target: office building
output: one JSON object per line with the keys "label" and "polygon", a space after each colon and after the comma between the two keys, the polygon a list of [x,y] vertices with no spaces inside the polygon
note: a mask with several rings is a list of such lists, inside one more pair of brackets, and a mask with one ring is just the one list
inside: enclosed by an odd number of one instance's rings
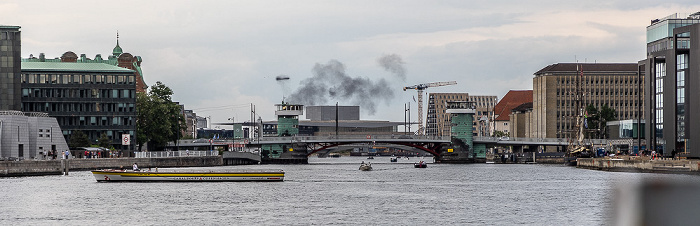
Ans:
{"label": "office building", "polygon": [[[96,143],[103,133],[108,137],[115,148],[128,149],[120,144],[122,134],[131,134],[131,140],[134,140],[136,125],[136,74],[133,70],[102,63],[39,62],[21,62],[21,89],[22,111],[33,112],[46,112],[50,116],[56,118],[67,140],[72,133],[79,130],[86,134],[92,143]],[[65,59],[74,55],[69,52],[63,55]]]}
{"label": "office building", "polygon": [[580,109],[592,105],[599,109],[605,105],[615,110],[617,114],[617,120],[634,119],[639,118],[642,103],[640,89],[643,78],[638,72],[638,65],[634,63],[557,63],[545,67],[533,74],[533,96],[532,123],[536,128],[531,130],[536,132],[531,136],[538,138],[567,138],[572,137],[575,126],[575,118],[579,113],[579,107],[576,100],[577,92],[582,97],[580,101]]}
{"label": "office building", "polygon": [[21,110],[20,85],[19,76],[21,72],[21,67],[20,63],[21,55],[21,41],[20,26],[12,26],[0,25],[0,110]]}
{"label": "office building", "polygon": [[700,117],[700,113],[695,106],[700,106],[700,99],[693,95],[700,91],[700,51],[700,12],[684,16],[677,13],[660,19],[654,19],[646,29],[647,39],[646,59],[639,62],[640,67],[639,72],[649,77],[644,83],[644,101],[648,103],[644,110],[645,114],[644,120],[649,124],[645,128],[647,147],[651,150],[655,150],[665,156],[672,156],[680,152],[682,156],[700,158]]}
{"label": "office building", "polygon": [[475,114],[473,117],[474,125],[473,136],[488,136],[492,131],[489,121],[493,116],[493,110],[498,100],[496,96],[470,95],[467,93],[429,93],[428,107],[426,119],[426,135],[431,136],[449,136],[451,133],[451,115],[447,113],[447,102],[471,102],[475,108]]}

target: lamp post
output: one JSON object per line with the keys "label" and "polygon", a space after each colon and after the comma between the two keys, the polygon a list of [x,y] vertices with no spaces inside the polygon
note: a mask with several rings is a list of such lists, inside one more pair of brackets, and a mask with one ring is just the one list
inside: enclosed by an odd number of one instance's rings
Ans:
{"label": "lamp post", "polygon": [[232,146],[231,144],[232,150],[235,149],[235,129],[236,131],[235,124],[235,117],[232,117],[227,120],[231,120],[232,124]]}

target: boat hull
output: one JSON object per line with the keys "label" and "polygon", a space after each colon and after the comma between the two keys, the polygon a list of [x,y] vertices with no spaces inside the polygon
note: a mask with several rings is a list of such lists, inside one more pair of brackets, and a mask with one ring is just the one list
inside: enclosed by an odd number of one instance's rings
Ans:
{"label": "boat hull", "polygon": [[253,171],[165,171],[155,172],[143,171],[121,170],[96,170],[91,171],[98,182],[215,182],[232,181],[236,182],[253,181],[283,181],[285,174],[283,170]]}

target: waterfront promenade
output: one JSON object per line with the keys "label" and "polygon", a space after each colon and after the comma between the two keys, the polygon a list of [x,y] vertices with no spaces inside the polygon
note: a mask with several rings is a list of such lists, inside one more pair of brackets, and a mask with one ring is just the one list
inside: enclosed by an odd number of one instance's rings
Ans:
{"label": "waterfront promenade", "polygon": [[677,159],[663,158],[655,159],[653,160],[648,157],[632,156],[621,156],[617,157],[593,158],[586,158],[578,159],[577,166],[579,168],[593,169],[597,170],[612,171],[639,172],[664,173],[677,173],[700,174],[700,160]]}
{"label": "waterfront promenade", "polygon": [[71,159],[43,160],[31,161],[0,161],[0,177],[9,176],[24,176],[47,175],[57,175],[64,174],[64,172],[76,170],[111,169],[117,169],[121,168],[130,169],[135,162],[140,168],[147,169],[150,167],[198,167],[223,166],[223,160],[222,156],[190,156],[188,157],[174,157],[152,158],[109,158],[81,159],[77,158]]}

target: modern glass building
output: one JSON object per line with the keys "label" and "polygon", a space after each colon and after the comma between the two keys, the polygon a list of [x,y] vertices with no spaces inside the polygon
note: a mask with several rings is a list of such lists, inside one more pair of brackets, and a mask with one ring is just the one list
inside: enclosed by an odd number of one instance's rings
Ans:
{"label": "modern glass building", "polygon": [[42,62],[21,62],[21,90],[22,110],[29,112],[46,112],[50,116],[56,118],[67,141],[73,132],[80,130],[94,143],[104,134],[111,140],[111,144],[116,148],[131,149],[130,147],[121,147],[121,140],[122,134],[130,134],[134,140],[136,125],[136,74],[133,70],[103,63]]}
{"label": "modern glass building", "polygon": [[21,101],[19,97],[20,95],[19,75],[20,73],[21,41],[20,26],[12,26],[0,25],[0,110],[20,110]]}
{"label": "modern glass building", "polygon": [[700,99],[689,95],[700,91],[700,50],[700,12],[684,16],[675,14],[659,19],[652,20],[647,29],[647,58],[639,62],[640,72],[649,77],[645,82],[645,100],[647,104],[645,110],[645,121],[650,124],[645,129],[648,147],[666,156],[672,156],[678,152],[689,157],[700,158],[700,128],[700,112],[692,106],[700,106]]}

